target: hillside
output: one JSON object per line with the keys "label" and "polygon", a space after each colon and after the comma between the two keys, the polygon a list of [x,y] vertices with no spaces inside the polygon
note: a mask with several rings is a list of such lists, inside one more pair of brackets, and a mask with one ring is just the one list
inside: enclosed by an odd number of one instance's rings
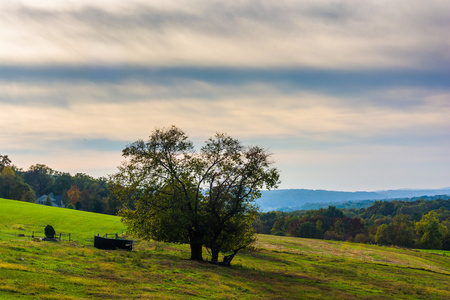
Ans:
{"label": "hillside", "polygon": [[278,210],[289,211],[316,208],[318,208],[318,204],[323,204],[325,207],[331,204],[349,202],[361,202],[367,200],[384,200],[396,198],[407,198],[424,196],[445,195],[450,195],[450,188],[445,188],[441,189],[410,189],[390,190],[371,192],[367,192],[363,191],[357,192],[329,191],[325,190],[295,189],[284,189],[268,191],[262,191],[262,197],[256,201],[263,212]]}
{"label": "hillside", "polygon": [[[449,299],[450,252],[440,251],[421,252],[413,250],[349,243],[263,235],[259,235],[254,250],[239,253],[233,262],[234,266],[229,268],[186,260],[189,255],[189,246],[183,245],[137,241],[134,252],[99,250],[84,242],[40,242],[18,237],[12,233],[35,228],[40,228],[50,221],[57,228],[72,229],[75,236],[86,237],[81,240],[87,242],[87,236],[99,231],[102,223],[102,230],[111,231],[121,228],[119,218],[69,210],[62,212],[48,207],[0,199],[0,217],[3,221],[0,242],[0,299],[9,299],[189,299],[197,298],[218,299],[420,299]],[[63,218],[56,219],[63,213]]]}
{"label": "hillside", "polygon": [[120,221],[120,217],[101,214],[47,206],[18,201],[2,199],[0,197],[0,218],[1,222],[0,229],[0,239],[4,238],[10,235],[24,234],[29,236],[34,231],[36,235],[44,236],[44,229],[46,225],[52,225],[57,233],[71,233],[72,239],[82,243],[90,243],[94,235],[98,234],[115,233],[121,233],[127,230]]}

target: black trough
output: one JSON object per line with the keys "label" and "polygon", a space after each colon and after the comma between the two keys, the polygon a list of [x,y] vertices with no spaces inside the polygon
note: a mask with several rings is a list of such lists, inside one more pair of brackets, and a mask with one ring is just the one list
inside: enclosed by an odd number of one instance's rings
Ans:
{"label": "black trough", "polygon": [[98,248],[99,249],[112,250],[119,249],[123,249],[131,251],[133,250],[133,240],[120,239],[104,238],[106,237],[95,236],[94,239],[94,247]]}

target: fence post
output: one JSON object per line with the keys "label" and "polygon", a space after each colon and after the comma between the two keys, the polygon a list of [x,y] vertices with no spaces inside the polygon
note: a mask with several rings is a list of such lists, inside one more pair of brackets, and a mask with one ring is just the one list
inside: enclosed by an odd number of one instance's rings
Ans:
{"label": "fence post", "polygon": [[116,239],[118,239],[118,233],[116,233],[115,236]]}
{"label": "fence post", "polygon": [[60,240],[61,241],[62,234],[60,233],[59,241]]}
{"label": "fence post", "polygon": [[34,238],[34,230],[32,233],[32,238]]}
{"label": "fence post", "polygon": [[71,233],[69,233],[69,241],[71,241]]}

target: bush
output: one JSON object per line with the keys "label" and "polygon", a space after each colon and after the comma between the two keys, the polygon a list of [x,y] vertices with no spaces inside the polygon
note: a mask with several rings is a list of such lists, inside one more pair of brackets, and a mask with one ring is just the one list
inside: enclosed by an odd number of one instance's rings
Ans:
{"label": "bush", "polygon": [[47,225],[45,228],[45,234],[47,238],[54,238],[56,233],[54,229],[51,225]]}
{"label": "bush", "polygon": [[443,239],[443,243],[442,248],[444,250],[450,250],[450,234],[446,235]]}
{"label": "bush", "polygon": [[360,233],[358,234],[357,234],[353,240],[353,242],[360,243],[367,243],[369,240],[368,236],[366,234]]}
{"label": "bush", "polygon": [[274,232],[271,234],[278,236],[284,236],[285,235],[284,231],[280,231],[282,230]]}
{"label": "bush", "polygon": [[344,236],[343,234],[339,234],[334,231],[329,230],[324,233],[324,239],[327,240],[331,240],[342,241],[344,240]]}

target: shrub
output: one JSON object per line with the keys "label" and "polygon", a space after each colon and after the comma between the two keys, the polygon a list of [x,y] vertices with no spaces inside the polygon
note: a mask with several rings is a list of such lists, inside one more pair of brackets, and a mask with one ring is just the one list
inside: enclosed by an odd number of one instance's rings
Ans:
{"label": "shrub", "polygon": [[450,234],[446,235],[443,239],[443,243],[442,248],[444,250],[450,250]]}
{"label": "shrub", "polygon": [[45,228],[45,234],[47,238],[54,238],[56,233],[54,229],[51,225],[47,225]]}
{"label": "shrub", "polygon": [[324,233],[324,239],[327,240],[333,240],[340,241],[344,240],[344,236],[343,234],[339,234],[334,231],[329,230]]}
{"label": "shrub", "polygon": [[369,240],[368,236],[366,234],[360,233],[358,234],[357,234],[353,240],[354,242],[359,243],[367,243]]}

